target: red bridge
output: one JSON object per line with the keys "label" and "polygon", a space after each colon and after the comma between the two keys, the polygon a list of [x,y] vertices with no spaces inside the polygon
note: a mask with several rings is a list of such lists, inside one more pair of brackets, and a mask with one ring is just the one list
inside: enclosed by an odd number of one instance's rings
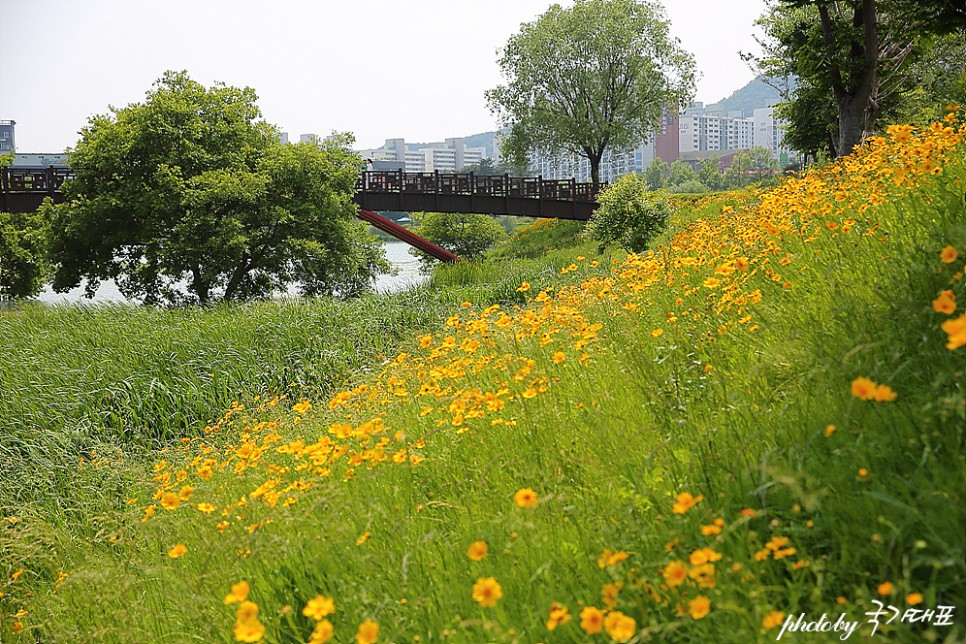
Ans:
{"label": "red bridge", "polygon": [[[357,180],[354,201],[360,207],[359,218],[443,261],[452,262],[458,259],[455,255],[378,215],[374,211],[477,213],[582,220],[588,220],[597,206],[596,195],[602,186],[570,180],[547,180],[542,178],[478,175],[471,173],[409,173],[402,171],[364,171]],[[37,210],[45,197],[51,197],[56,203],[65,200],[60,188],[64,181],[74,176],[70,168],[50,168],[42,169],[0,168],[0,212],[28,212]]]}

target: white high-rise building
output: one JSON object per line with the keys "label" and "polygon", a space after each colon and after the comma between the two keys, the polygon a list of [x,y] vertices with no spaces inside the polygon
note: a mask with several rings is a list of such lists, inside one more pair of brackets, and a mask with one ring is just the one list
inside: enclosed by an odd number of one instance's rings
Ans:
{"label": "white high-rise building", "polygon": [[794,162],[797,154],[784,143],[784,128],[781,120],[774,118],[774,108],[762,108],[754,110],[753,116],[754,126],[754,147],[763,147],[770,150],[775,157],[783,164]]}
{"label": "white high-rise building", "polygon": [[682,153],[695,151],[716,150],[746,150],[754,147],[754,119],[728,117],[698,113],[685,115],[680,118],[680,149]]}

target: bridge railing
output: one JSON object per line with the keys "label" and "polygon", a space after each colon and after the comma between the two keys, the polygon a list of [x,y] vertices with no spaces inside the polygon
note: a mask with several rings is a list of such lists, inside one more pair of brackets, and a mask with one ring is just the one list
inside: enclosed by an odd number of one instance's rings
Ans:
{"label": "bridge railing", "polygon": [[5,193],[43,193],[52,194],[59,191],[64,181],[75,177],[72,169],[51,167],[45,168],[21,168],[8,167],[0,169],[0,189]]}
{"label": "bridge railing", "polygon": [[479,195],[502,197],[518,197],[570,201],[594,202],[599,191],[607,184],[579,183],[572,179],[568,180],[544,179],[540,177],[512,177],[508,175],[476,175],[472,173],[412,173],[399,170],[387,171],[365,171],[357,178],[356,191],[363,192]]}

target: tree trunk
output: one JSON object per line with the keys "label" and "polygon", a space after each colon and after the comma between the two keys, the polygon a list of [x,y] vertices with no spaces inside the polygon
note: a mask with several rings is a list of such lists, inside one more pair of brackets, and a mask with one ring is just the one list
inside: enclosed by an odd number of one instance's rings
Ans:
{"label": "tree trunk", "polygon": [[864,136],[867,131],[869,96],[865,95],[849,95],[839,102],[838,108],[839,114],[838,124],[839,134],[836,150],[838,156],[843,156],[852,152],[854,148],[862,143]]}

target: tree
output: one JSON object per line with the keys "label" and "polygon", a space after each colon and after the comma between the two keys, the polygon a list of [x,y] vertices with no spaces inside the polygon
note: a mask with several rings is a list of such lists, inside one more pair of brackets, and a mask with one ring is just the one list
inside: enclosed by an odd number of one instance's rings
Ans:
{"label": "tree", "polygon": [[90,119],[69,159],[77,178],[65,183],[66,204],[45,206],[44,213],[51,221],[51,255],[56,264],[53,286],[59,292],[76,286],[85,278],[89,297],[102,280],[114,279],[124,296],[143,298],[146,303],[208,302],[214,299],[237,300],[262,297],[296,282],[303,294],[355,295],[370,286],[375,274],[388,268],[377,241],[367,235],[364,223],[357,221],[352,198],[359,160],[348,150],[349,140],[291,145],[279,144],[276,130],[261,119],[254,91],[217,84],[209,89],[190,79],[186,72],[167,72],[147,94],[146,100]]}
{"label": "tree", "polygon": [[671,186],[680,185],[695,179],[695,174],[689,163],[678,157],[670,166],[667,182],[669,190],[674,191]]}
{"label": "tree", "polygon": [[779,163],[770,150],[763,147],[755,147],[748,151],[748,160],[749,170],[755,175],[757,182],[766,179],[770,179],[779,171]]}
{"label": "tree", "polygon": [[735,187],[744,187],[750,182],[749,175],[751,168],[751,160],[748,152],[740,150],[734,154],[732,162],[727,171],[727,180],[730,186]]}
{"label": "tree", "polygon": [[847,154],[875,127],[875,121],[919,80],[913,71],[925,61],[935,60],[945,50],[936,43],[946,34],[959,33],[959,51],[962,51],[962,31],[966,23],[966,3],[956,0],[784,0],[771,6],[770,11],[758,22],[765,28],[764,53],[759,58],[748,57],[764,75],[776,78],[796,74],[800,83],[790,97],[792,106],[779,114],[790,121],[790,142],[804,152],[814,154],[827,148],[836,156]]}
{"label": "tree", "polygon": [[648,166],[645,171],[645,179],[647,184],[651,190],[657,190],[662,188],[667,183],[670,171],[669,165],[663,159],[656,157]]}
{"label": "tree", "polygon": [[46,251],[46,235],[44,230],[42,217],[36,213],[12,213],[0,212],[0,301],[4,300],[34,297],[40,292],[49,270],[49,266],[45,259]]}
{"label": "tree", "polygon": [[715,157],[710,157],[705,159],[701,160],[698,173],[698,178],[706,188],[713,191],[723,188],[723,174],[719,158]]}
{"label": "tree", "polygon": [[644,250],[653,238],[663,230],[668,219],[672,213],[669,197],[665,191],[652,191],[644,178],[637,174],[625,174],[598,195],[599,206],[585,229],[589,237],[599,242],[601,252],[611,243],[617,243],[627,252],[639,253]]}
{"label": "tree", "polygon": [[510,37],[498,62],[507,83],[485,93],[490,107],[510,129],[503,143],[503,154],[516,166],[534,149],[577,154],[589,160],[593,182],[599,182],[599,165],[606,148],[628,149],[651,137],[658,128],[665,113],[691,101],[695,85],[694,59],[670,35],[662,6],[649,0],[577,0],[571,9],[554,5],[536,20],[523,24],[519,33]]}
{"label": "tree", "polygon": [[[484,253],[496,243],[507,238],[507,234],[503,226],[490,216],[482,214],[473,214],[426,212],[414,216],[420,222],[413,232],[466,260],[480,259]],[[418,249],[410,249],[410,253],[418,257],[425,268],[431,267],[436,261]]]}

